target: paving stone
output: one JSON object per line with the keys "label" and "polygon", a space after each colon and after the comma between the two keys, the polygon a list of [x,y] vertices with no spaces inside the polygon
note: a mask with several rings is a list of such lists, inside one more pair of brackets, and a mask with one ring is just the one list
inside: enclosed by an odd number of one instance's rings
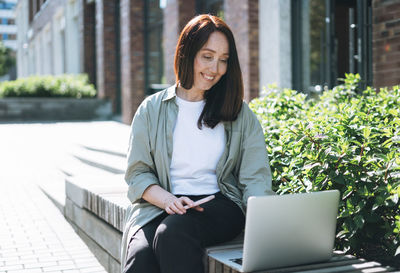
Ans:
{"label": "paving stone", "polygon": [[6,272],[10,270],[19,270],[23,269],[23,265],[21,264],[17,265],[15,265],[5,266],[0,269],[3,270]]}
{"label": "paving stone", "polygon": [[34,268],[42,268],[47,267],[56,266],[58,265],[56,261],[47,261],[49,262],[44,262],[28,263],[24,263],[24,267],[27,269]]}
{"label": "paving stone", "polygon": [[5,257],[0,257],[0,261],[5,262],[19,261],[21,259],[17,256],[15,257],[9,257],[11,258]]}
{"label": "paving stone", "polygon": [[17,260],[8,260],[2,261],[3,265],[8,266],[15,265],[19,265],[24,263],[19,259],[15,259]]}
{"label": "paving stone", "polygon": [[38,269],[32,269],[26,270],[28,269],[18,270],[20,269],[16,270],[10,270],[6,272],[11,273],[41,273],[43,272],[41,268],[36,268]]}
{"label": "paving stone", "polygon": [[20,260],[23,265],[26,265],[37,264],[38,262],[37,258],[33,259],[31,259],[21,258]]}
{"label": "paving stone", "polygon": [[63,260],[70,260],[71,258],[71,257],[66,255],[64,256],[57,257],[49,254],[50,255],[40,255],[38,259],[39,262],[50,262],[55,261],[55,262]]}
{"label": "paving stone", "polygon": [[[57,261],[57,265],[64,266],[74,266],[75,264],[76,263],[72,260],[59,260],[61,261]],[[97,263],[97,260],[96,261]]]}
{"label": "paving stone", "polygon": [[97,267],[92,267],[84,268],[79,271],[82,273],[91,273],[104,272],[101,270],[105,270],[101,267],[95,266]]}
{"label": "paving stone", "polygon": [[58,266],[53,266],[42,268],[43,272],[47,272],[57,270],[62,270],[60,271],[69,270],[76,269],[76,268],[73,264],[72,266],[70,265],[65,265],[67,266],[61,265],[56,265]]}

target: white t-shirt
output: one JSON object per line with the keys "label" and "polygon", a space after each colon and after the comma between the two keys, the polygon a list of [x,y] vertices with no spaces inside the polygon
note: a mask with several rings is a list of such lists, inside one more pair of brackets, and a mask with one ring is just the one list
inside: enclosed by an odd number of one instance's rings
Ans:
{"label": "white t-shirt", "polygon": [[173,133],[173,151],[170,169],[172,189],[172,194],[189,195],[204,195],[213,194],[219,191],[216,174],[216,166],[224,150],[225,144],[225,140],[224,125],[220,123],[212,129],[203,125],[201,130],[198,128],[197,123],[206,101],[189,102],[176,96],[176,101],[179,107],[179,111]]}

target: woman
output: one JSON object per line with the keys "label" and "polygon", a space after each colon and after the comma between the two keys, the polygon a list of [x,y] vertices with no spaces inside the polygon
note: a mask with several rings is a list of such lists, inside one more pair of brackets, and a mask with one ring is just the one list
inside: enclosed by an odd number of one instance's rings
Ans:
{"label": "woman", "polygon": [[[158,272],[189,273],[204,272],[203,259],[204,247],[230,240],[240,234],[244,226],[244,215],[247,199],[250,195],[263,195],[271,193],[271,177],[262,129],[255,116],[243,101],[243,88],[242,77],[233,34],[227,25],[217,17],[209,15],[199,15],[190,21],[182,31],[175,51],[175,65],[176,85],[145,99],[137,111],[133,120],[125,179],[129,186],[128,197],[132,203],[127,212],[123,240],[121,264],[124,272]],[[193,202],[211,194],[215,194],[215,199],[196,207]]]}

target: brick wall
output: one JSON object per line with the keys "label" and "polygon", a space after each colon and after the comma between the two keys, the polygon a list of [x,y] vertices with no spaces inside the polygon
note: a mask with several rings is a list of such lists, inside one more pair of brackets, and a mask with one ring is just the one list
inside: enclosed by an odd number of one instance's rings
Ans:
{"label": "brick wall", "polygon": [[244,97],[247,102],[258,96],[259,81],[258,62],[258,0],[252,0],[245,1],[239,0],[225,0],[224,2],[225,20],[234,34],[242,72],[244,84]]}
{"label": "brick wall", "polygon": [[174,55],[179,35],[184,26],[195,16],[195,0],[169,0],[164,11],[163,39],[164,41],[164,72],[166,79],[167,83],[171,84],[175,84],[174,63]]}
{"label": "brick wall", "polygon": [[113,103],[113,110],[115,113],[116,107],[117,82],[116,73],[117,56],[116,51],[116,27],[118,27],[115,23],[115,13],[116,5],[114,1],[100,0],[96,0],[96,51],[97,61],[96,65],[97,75],[97,89],[99,98],[109,98]]}
{"label": "brick wall", "polygon": [[144,8],[142,0],[121,0],[120,4],[121,24],[121,76],[122,110],[122,118],[124,123],[130,124],[137,108],[145,97],[144,66],[144,49],[143,24]]}
{"label": "brick wall", "polygon": [[178,5],[179,11],[179,26],[178,33],[180,33],[184,27],[195,15],[195,0],[178,0],[179,2],[179,7]]}
{"label": "brick wall", "polygon": [[174,64],[174,56],[176,45],[179,36],[179,29],[178,24],[179,26],[178,13],[179,9],[178,8],[179,0],[167,0],[167,5],[164,9],[163,39],[164,49],[164,73],[166,78],[166,82],[170,84],[175,83]]}
{"label": "brick wall", "polygon": [[249,11],[249,20],[248,24],[249,38],[249,60],[250,62],[249,67],[249,92],[248,99],[250,100],[256,97],[258,97],[259,93],[259,33],[258,0],[249,0],[248,2],[249,8],[248,13]]}
{"label": "brick wall", "polygon": [[373,55],[373,69],[374,87],[378,87],[391,86],[400,84],[400,2],[397,0],[373,0],[373,33],[372,37]]}
{"label": "brick wall", "polygon": [[95,41],[96,38],[95,33],[95,3],[86,4],[86,1],[84,1],[83,6],[83,34],[84,68],[84,72],[88,74],[89,80],[92,83],[96,85],[96,57],[95,52],[96,54]]}

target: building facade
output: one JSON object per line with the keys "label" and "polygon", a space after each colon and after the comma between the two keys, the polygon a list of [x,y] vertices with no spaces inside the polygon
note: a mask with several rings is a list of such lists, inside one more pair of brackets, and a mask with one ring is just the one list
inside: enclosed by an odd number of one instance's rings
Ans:
{"label": "building facade", "polygon": [[[14,58],[16,54],[17,44],[16,36],[17,38],[17,30],[15,16],[15,7],[17,3],[17,0],[4,0],[0,2],[0,40],[6,48],[9,48],[10,52]],[[0,81],[14,80],[16,77],[15,65],[8,69],[7,74],[1,76]]]}
{"label": "building facade", "polygon": [[17,43],[16,39],[17,29],[15,21],[15,7],[18,0],[6,0],[0,2],[0,39],[6,47],[10,48],[16,52],[17,47]]}
{"label": "building facade", "polygon": [[84,72],[83,59],[83,45],[82,24],[83,18],[82,11],[83,1],[79,0],[66,1],[54,0],[19,0],[16,9],[16,17],[18,29],[17,40],[17,73],[18,77],[25,77],[31,75],[38,75],[71,73],[75,74]]}
{"label": "building facade", "polygon": [[379,87],[400,84],[400,0],[112,0],[19,0],[17,10],[18,36],[18,77],[36,74],[87,73],[97,88],[99,97],[112,99],[115,113],[121,114],[123,122],[130,123],[138,106],[145,97],[166,86],[174,83],[173,62],[175,47],[180,30],[195,14],[208,13],[220,16],[229,24],[235,36],[244,80],[246,102],[258,96],[261,88],[273,83],[280,87],[294,88],[306,93],[318,92],[336,85],[346,72],[360,73],[365,84]]}

